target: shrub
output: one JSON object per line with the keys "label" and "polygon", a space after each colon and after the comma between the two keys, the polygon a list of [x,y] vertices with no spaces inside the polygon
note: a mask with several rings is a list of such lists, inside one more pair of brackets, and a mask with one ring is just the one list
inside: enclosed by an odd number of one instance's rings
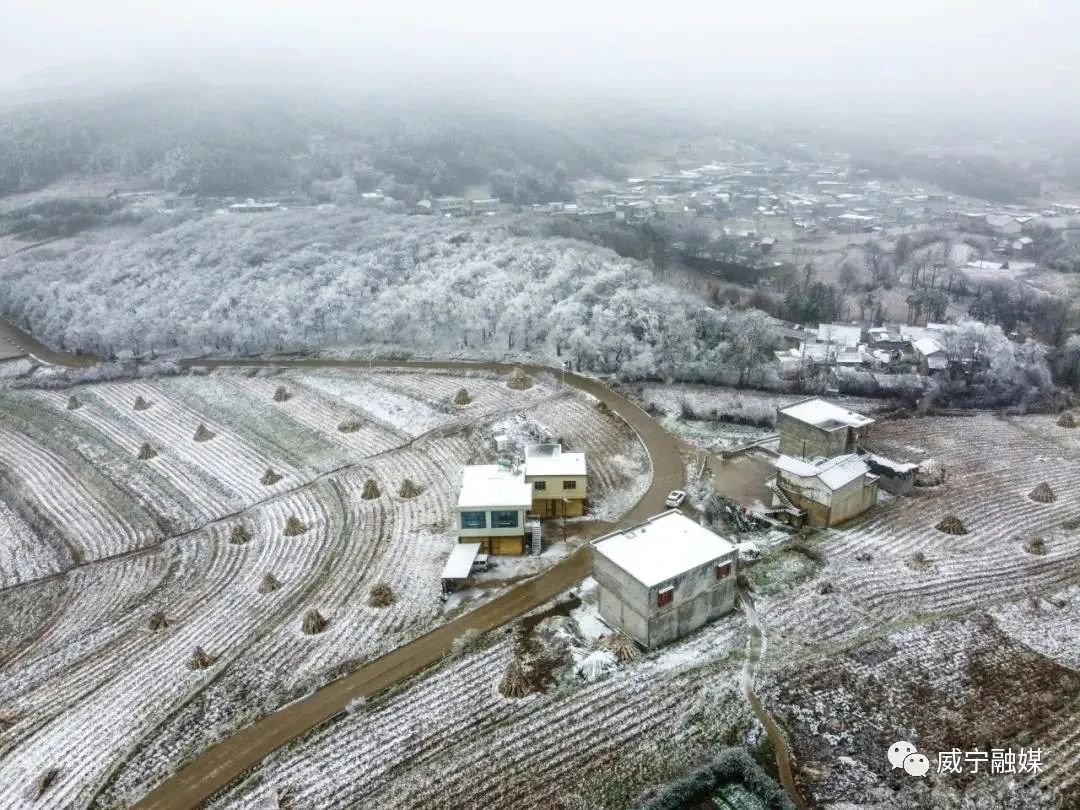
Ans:
{"label": "shrub", "polygon": [[251,534],[247,527],[243,524],[237,524],[231,529],[229,540],[230,543],[239,545],[248,543],[251,539]]}
{"label": "shrub", "polygon": [[1035,555],[1045,555],[1047,552],[1046,544],[1044,538],[1040,537],[1034,537],[1026,541],[1024,545],[1024,549],[1027,553]]}
{"label": "shrub", "polygon": [[483,632],[475,628],[471,628],[466,630],[453,641],[451,646],[450,657],[457,658],[470,654],[480,648],[483,644],[485,636]]}
{"label": "shrub", "polygon": [[461,388],[456,394],[453,400],[454,404],[460,406],[464,406],[471,403],[472,399],[469,393],[465,388]]}
{"label": "shrub", "polygon": [[418,485],[411,481],[411,479],[406,478],[402,483],[399,490],[399,497],[406,499],[417,497],[423,491],[421,486]]}
{"label": "shrub", "polygon": [[381,582],[374,585],[371,589],[369,595],[369,605],[376,607],[387,607],[393,604],[396,600],[395,594],[390,586],[386,582]]}
{"label": "shrub", "polygon": [[520,366],[516,366],[511,372],[506,383],[507,387],[513,390],[525,390],[530,388],[534,385],[532,378],[528,376]]}
{"label": "shrub", "polygon": [[199,424],[192,439],[196,442],[204,442],[212,440],[217,435],[211,431],[203,424]]}
{"label": "shrub", "polygon": [[287,402],[291,397],[291,395],[287,389],[283,386],[278,386],[274,392],[273,399],[276,402]]}
{"label": "shrub", "polygon": [[308,527],[300,521],[298,517],[294,516],[289,516],[286,521],[284,531],[284,535],[289,537],[301,535],[308,531]]}
{"label": "shrub", "polygon": [[1070,412],[1066,412],[1061,415],[1057,421],[1057,425],[1064,428],[1068,428],[1072,429],[1077,427],[1077,421],[1074,415]]}
{"label": "shrub", "polygon": [[309,635],[313,635],[323,632],[328,624],[326,620],[317,609],[311,609],[305,614],[302,625],[302,632]]}
{"label": "shrub", "polygon": [[148,443],[143,443],[137,456],[138,460],[149,460],[154,458],[158,455],[156,450]]}
{"label": "shrub", "polygon": [[215,659],[205,652],[201,646],[197,646],[192,655],[186,663],[187,668],[191,670],[200,670],[208,668],[213,664]]}
{"label": "shrub", "polygon": [[60,773],[59,768],[48,768],[41,772],[32,785],[30,791],[30,795],[33,800],[41,798],[50,787],[54,784]]}
{"label": "shrub", "polygon": [[819,594],[824,595],[835,593],[836,589],[833,583],[829,580],[823,580],[819,585],[817,590]]}
{"label": "shrub", "polygon": [[970,532],[962,521],[956,515],[948,515],[936,524],[935,528],[944,533],[955,535],[964,535]]}
{"label": "shrub", "polygon": [[361,422],[357,420],[347,420],[338,425],[338,431],[344,433],[352,433],[359,432],[363,426]]}
{"label": "shrub", "polygon": [[733,782],[741,783],[762,802],[763,806],[772,810],[790,810],[793,806],[779,785],[769,777],[744,748],[725,748],[712,761],[685,777],[663,788],[659,793],[636,804],[637,810],[680,810],[692,806],[722,785]]}
{"label": "shrub", "polygon": [[275,591],[281,587],[281,582],[271,573],[265,573],[258,587],[258,593],[265,594]]}
{"label": "shrub", "polygon": [[932,563],[928,557],[922,551],[918,551],[908,557],[905,561],[909,568],[916,571],[924,571],[932,568]]}
{"label": "shrub", "polygon": [[68,400],[67,406],[67,410],[74,410],[78,409],[82,407],[82,402],[73,394]]}
{"label": "shrub", "polygon": [[141,396],[137,396],[134,402],[133,409],[136,411],[143,411],[147,410],[151,407],[151,403],[146,400]]}
{"label": "shrub", "polygon": [[150,630],[156,632],[168,627],[169,623],[165,614],[163,611],[156,611],[150,618],[148,625]]}
{"label": "shrub", "polygon": [[919,464],[916,472],[915,481],[915,486],[920,487],[933,487],[942,484],[946,479],[946,469],[941,463],[933,459],[927,459]]}
{"label": "shrub", "polygon": [[274,485],[282,479],[281,475],[277,473],[271,468],[267,468],[263,476],[260,480],[261,484],[268,486]]}
{"label": "shrub", "polygon": [[367,500],[371,500],[379,498],[381,493],[377,484],[374,478],[368,478],[364,486],[361,497]]}

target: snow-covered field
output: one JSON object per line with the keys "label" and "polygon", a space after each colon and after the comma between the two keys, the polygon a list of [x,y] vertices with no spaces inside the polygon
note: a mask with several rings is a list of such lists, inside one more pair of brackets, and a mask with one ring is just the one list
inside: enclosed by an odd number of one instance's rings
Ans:
{"label": "snow-covered field", "polygon": [[[462,465],[492,454],[493,424],[513,418],[563,438],[569,449],[622,457],[619,470],[597,459],[592,490],[601,505],[649,465],[643,449],[623,423],[585,398],[539,382],[527,391],[510,390],[498,376],[384,372],[304,371],[253,374],[232,371],[147,381],[86,385],[63,391],[16,390],[0,393],[0,786],[0,807],[21,806],[37,777],[55,767],[58,775],[34,807],[127,806],[183,761],[242,724],[322,683],[343,668],[390,650],[443,620],[439,573],[454,540],[449,530]],[[388,609],[368,606],[369,589],[380,581],[390,585],[397,599]],[[302,633],[302,618],[314,608],[329,622],[321,634]],[[402,499],[398,491],[407,478],[421,487],[420,496]],[[211,659],[205,669],[187,666],[199,648]],[[469,405],[454,405],[453,396],[463,387],[471,394]],[[361,497],[369,479],[378,485],[378,498]],[[285,531],[295,518],[303,531]],[[263,587],[270,574],[278,587]]]}

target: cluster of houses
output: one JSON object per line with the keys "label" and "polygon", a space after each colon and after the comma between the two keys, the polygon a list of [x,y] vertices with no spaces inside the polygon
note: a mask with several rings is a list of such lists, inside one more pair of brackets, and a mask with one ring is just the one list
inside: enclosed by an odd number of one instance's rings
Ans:
{"label": "cluster of houses", "polygon": [[[656,647],[686,634],[732,609],[735,597],[737,550],[734,544],[672,508],[637,525],[600,537],[591,543],[600,614],[606,622],[646,647]],[[447,561],[442,576],[444,591],[454,590],[487,565],[487,554],[517,555],[538,551],[541,519],[584,515],[587,496],[587,465],[584,453],[565,452],[559,443],[527,445],[523,462],[507,457],[492,465],[471,465],[463,468],[461,488],[455,510],[455,530],[458,540]]]}
{"label": "cluster of houses", "polygon": [[856,324],[819,324],[817,328],[787,327],[780,329],[785,348],[774,351],[778,372],[782,378],[790,379],[812,375],[823,369],[842,367],[885,372],[909,372],[929,376],[947,371],[949,367],[948,336],[957,329],[955,325],[930,322],[925,326],[889,325],[866,327]]}
{"label": "cluster of houses", "polygon": [[776,472],[765,484],[772,497],[771,507],[765,510],[766,516],[794,526],[829,527],[839,525],[864,513],[877,504],[879,489],[895,494],[904,494],[913,487],[917,464],[897,462],[866,450],[864,444],[873,419],[817,398],[813,398],[777,410],[778,447],[773,463]]}

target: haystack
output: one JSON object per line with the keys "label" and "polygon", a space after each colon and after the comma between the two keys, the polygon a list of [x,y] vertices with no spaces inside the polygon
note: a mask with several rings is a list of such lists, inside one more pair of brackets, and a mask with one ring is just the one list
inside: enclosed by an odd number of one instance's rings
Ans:
{"label": "haystack", "polygon": [[472,399],[467,389],[461,388],[456,394],[453,400],[454,404],[460,406],[464,406],[471,403]]}
{"label": "haystack", "polygon": [[364,499],[369,500],[378,499],[381,493],[377,484],[374,478],[368,478],[365,482],[361,497]]}
{"label": "haystack", "polygon": [[31,798],[35,800],[41,798],[48,789],[53,785],[60,773],[59,768],[48,768],[41,772],[32,785],[30,791]]}
{"label": "haystack", "polygon": [[187,668],[191,670],[199,670],[208,668],[213,664],[215,659],[203,650],[201,646],[197,646],[192,655],[186,663]]}
{"label": "haystack", "polygon": [[1057,426],[1065,428],[1077,428],[1077,421],[1074,415],[1070,412],[1066,412],[1061,415],[1057,421]]}
{"label": "haystack", "polygon": [[371,589],[369,595],[369,605],[376,607],[386,607],[392,605],[396,600],[395,594],[390,586],[386,582],[381,582],[374,585]]}
{"label": "haystack", "polygon": [[169,626],[168,619],[163,611],[156,611],[150,618],[148,625],[150,630],[155,632],[166,628]]}
{"label": "haystack", "polygon": [[1050,503],[1056,501],[1056,496],[1053,490],[1047,482],[1042,482],[1031,491],[1028,496],[1032,500],[1041,503]]}
{"label": "haystack", "polygon": [[592,682],[599,680],[617,667],[617,659],[612,652],[605,650],[597,650],[586,656],[578,666],[577,670],[579,675],[587,681]]}
{"label": "haystack", "polygon": [[274,471],[272,468],[267,468],[263,476],[260,480],[261,484],[268,486],[274,485],[281,480],[282,476]]}
{"label": "haystack", "polygon": [[607,649],[613,653],[617,660],[624,663],[635,660],[640,657],[640,650],[635,641],[628,636],[622,633],[615,633],[605,638],[604,643]]}
{"label": "haystack", "polygon": [[1034,537],[1026,541],[1024,545],[1024,549],[1027,553],[1035,555],[1045,555],[1047,552],[1045,539],[1041,537]]}
{"label": "haystack", "polygon": [[515,656],[510,659],[498,688],[500,693],[506,698],[524,698],[529,693],[529,684],[520,660]]}
{"label": "haystack", "polygon": [[289,537],[302,535],[309,529],[297,516],[289,516],[286,521],[284,531],[284,535]]}
{"label": "haystack", "polygon": [[946,471],[944,466],[939,462],[934,459],[927,459],[919,464],[915,478],[915,486],[920,487],[933,487],[944,483],[946,476]]}
{"label": "haystack", "polygon": [[344,433],[352,433],[359,432],[363,426],[361,422],[356,420],[347,420],[338,425],[338,431]]}
{"label": "haystack", "polygon": [[67,405],[67,410],[74,410],[79,409],[82,405],[81,401],[73,394],[69,399]]}
{"label": "haystack", "polygon": [[290,399],[291,395],[287,389],[283,386],[278,386],[275,391],[273,398],[274,402],[284,402]]}
{"label": "haystack", "polygon": [[917,571],[924,571],[930,569],[934,563],[921,551],[917,551],[904,560],[910,568]]}
{"label": "haystack", "polygon": [[216,435],[213,431],[209,430],[204,424],[199,424],[192,439],[196,442],[204,442],[212,440]]}
{"label": "haystack", "polygon": [[137,396],[134,402],[133,408],[137,411],[143,411],[148,409],[151,407],[151,403],[146,400],[141,396]]}
{"label": "haystack", "polygon": [[533,381],[531,377],[527,375],[521,367],[517,366],[511,372],[506,383],[507,387],[513,390],[525,390],[533,386]]}
{"label": "haystack", "polygon": [[948,515],[936,524],[935,528],[944,533],[955,535],[965,535],[970,531],[956,515]]}
{"label": "haystack", "polygon": [[833,583],[829,580],[824,580],[819,585],[817,590],[819,594],[824,595],[835,593],[836,589]]}
{"label": "haystack", "polygon": [[327,626],[327,621],[317,609],[311,609],[305,614],[302,625],[302,632],[309,635],[321,633]]}
{"label": "haystack", "polygon": [[421,486],[418,485],[411,481],[411,479],[406,478],[402,483],[399,489],[399,497],[407,499],[417,497],[423,491]]}
{"label": "haystack", "polygon": [[238,524],[231,529],[229,540],[230,543],[239,545],[248,543],[251,539],[251,535],[249,529],[243,524]]}
{"label": "haystack", "polygon": [[263,594],[275,591],[281,587],[281,582],[271,573],[266,573],[262,579],[258,588],[258,592]]}
{"label": "haystack", "polygon": [[157,451],[148,443],[143,443],[137,456],[138,460],[150,460],[157,456]]}

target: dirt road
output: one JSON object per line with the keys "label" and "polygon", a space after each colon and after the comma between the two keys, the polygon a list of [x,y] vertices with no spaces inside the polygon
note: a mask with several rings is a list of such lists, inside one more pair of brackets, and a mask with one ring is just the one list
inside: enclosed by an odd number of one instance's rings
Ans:
{"label": "dirt road", "polygon": [[73,368],[82,368],[91,366],[97,363],[98,359],[91,355],[78,355],[52,350],[31,336],[0,317],[0,344],[7,343],[14,347],[20,355],[27,355],[42,363]]}
{"label": "dirt road", "polygon": [[[449,651],[453,641],[467,629],[489,630],[497,628],[552,599],[588,575],[592,569],[589,548],[584,546],[539,576],[524,582],[503,595],[366,664],[312,694],[269,715],[210,748],[148,794],[135,807],[139,810],[186,810],[197,807],[259,763],[268,755],[345,710],[349,701],[359,696],[369,697],[408,678],[437,662]],[[639,407],[595,379],[538,366],[524,365],[527,374],[547,374],[602,401],[635,430],[650,456],[653,468],[653,482],[644,496],[616,525],[607,528],[630,525],[664,510],[664,499],[670,490],[683,487],[685,475],[677,441]],[[181,364],[188,367],[248,367],[259,366],[305,368],[326,367],[363,369],[393,367],[463,371],[480,370],[509,373],[516,364],[491,363],[312,360],[187,360]]]}
{"label": "dirt road", "polygon": [[746,591],[739,591],[739,600],[746,616],[750,631],[747,646],[747,654],[742,673],[742,690],[753,712],[765,730],[773,747],[781,783],[793,804],[800,810],[807,810],[807,805],[799,793],[793,777],[788,744],[783,732],[766,710],[755,693],[754,684],[756,670],[764,644],[764,640],[758,615],[752,599]]}

